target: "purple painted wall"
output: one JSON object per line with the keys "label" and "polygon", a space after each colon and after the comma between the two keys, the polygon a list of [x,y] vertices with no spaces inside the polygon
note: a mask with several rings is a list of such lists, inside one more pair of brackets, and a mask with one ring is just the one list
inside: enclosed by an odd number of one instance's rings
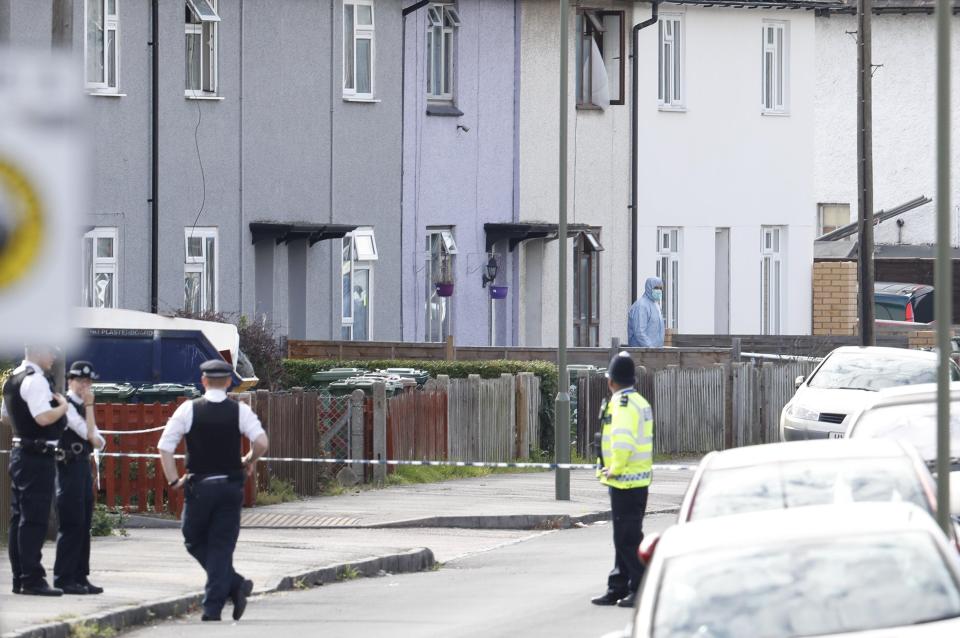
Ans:
{"label": "purple painted wall", "polygon": [[[490,340],[490,304],[487,290],[481,287],[481,277],[486,260],[484,223],[514,221],[515,115],[515,3],[502,0],[459,0],[456,7],[463,21],[456,34],[454,74],[453,105],[464,114],[456,118],[428,115],[426,64],[427,7],[406,17],[402,231],[402,304],[404,341],[421,341],[425,339],[426,235],[429,226],[452,226],[459,252],[454,261],[455,292],[452,298],[453,334],[458,345],[487,345]],[[512,316],[515,287],[511,285],[510,298],[495,303],[498,346],[513,340]],[[513,284],[513,259],[503,256],[498,283]],[[504,254],[507,246],[496,247]]]}

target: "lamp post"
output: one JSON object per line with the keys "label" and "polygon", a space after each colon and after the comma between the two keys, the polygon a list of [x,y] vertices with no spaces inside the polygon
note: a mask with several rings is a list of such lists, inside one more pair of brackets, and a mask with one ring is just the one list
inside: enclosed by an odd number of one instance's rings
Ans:
{"label": "lamp post", "polygon": [[[570,403],[566,345],[567,335],[567,160],[568,83],[569,0],[560,0],[560,83],[559,138],[559,212],[558,235],[559,267],[558,316],[558,391],[555,402],[555,463],[570,463]],[[570,500],[569,469],[558,469],[555,473],[555,500]]]}

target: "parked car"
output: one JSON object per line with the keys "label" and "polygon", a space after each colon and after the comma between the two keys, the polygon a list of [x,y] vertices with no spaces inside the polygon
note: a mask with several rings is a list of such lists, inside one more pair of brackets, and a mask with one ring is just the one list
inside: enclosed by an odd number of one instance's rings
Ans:
{"label": "parked car", "polygon": [[[862,502],[911,502],[935,517],[937,506],[935,484],[922,457],[909,443],[880,439],[859,439],[855,441],[809,441],[751,446],[707,454],[701,461],[688,486],[678,514],[678,524],[718,517],[767,510]],[[644,537],[640,553],[642,561],[649,564],[660,537],[652,532]],[[957,530],[953,530],[951,539],[960,554]]]}
{"label": "parked car", "polygon": [[[875,392],[886,388],[935,382],[938,357],[935,352],[881,347],[860,347],[846,346],[833,350],[807,378],[798,377],[796,381],[797,391],[781,412],[780,429],[782,441],[828,438],[843,438],[849,424],[870,400]],[[953,363],[952,373],[954,380],[960,380],[960,369]]]}
{"label": "parked car", "polygon": [[[849,426],[847,437],[858,440],[891,439],[914,446],[932,473],[936,470],[937,447],[936,406],[937,388],[935,384],[890,389],[879,392],[874,399]],[[951,387],[950,452],[950,478],[951,514],[960,523],[960,383],[953,383]]]}
{"label": "parked car", "polygon": [[934,288],[930,285],[883,282],[875,282],[875,312],[877,320],[887,320],[923,323],[930,323],[934,321]]}
{"label": "parked car", "polygon": [[635,638],[719,638],[723,637],[778,638],[855,635],[859,638],[928,637],[956,635],[960,632],[960,558],[928,514],[909,503],[860,503],[843,506],[824,506],[761,512],[713,518],[673,527],[665,533],[646,575],[629,633]]}

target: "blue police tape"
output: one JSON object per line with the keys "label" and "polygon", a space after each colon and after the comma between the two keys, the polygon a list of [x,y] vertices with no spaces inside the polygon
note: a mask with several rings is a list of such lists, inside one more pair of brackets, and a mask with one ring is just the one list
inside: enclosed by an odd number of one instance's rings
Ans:
{"label": "blue police tape", "polygon": [[[560,469],[577,470],[596,470],[597,464],[558,463],[514,462],[489,462],[437,461],[357,459],[300,458],[290,457],[263,457],[258,461],[267,462],[296,462],[326,464],[408,466],[445,466],[456,467],[545,469],[550,470]],[[156,453],[115,453],[100,453],[99,457],[159,459],[160,455]],[[653,469],[663,471],[691,471],[696,470],[697,464],[654,464]],[[184,455],[177,454],[174,458],[183,459]],[[0,450],[0,453],[10,452],[7,450]]]}

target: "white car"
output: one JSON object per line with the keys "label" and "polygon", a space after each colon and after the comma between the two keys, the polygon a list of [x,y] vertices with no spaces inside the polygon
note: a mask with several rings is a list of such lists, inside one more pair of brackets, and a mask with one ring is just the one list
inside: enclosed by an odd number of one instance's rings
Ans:
{"label": "white car", "polygon": [[631,632],[632,638],[782,638],[854,636],[861,638],[960,636],[960,559],[928,513],[909,503],[857,503],[841,506],[821,506],[724,516],[676,526],[665,532],[643,582]]}
{"label": "white car", "polygon": [[[937,384],[924,385],[896,388],[881,391],[874,396],[873,400],[849,426],[847,437],[855,439],[891,439],[913,445],[931,472],[936,472],[937,446],[936,402],[937,396]],[[960,522],[960,383],[952,383],[950,391],[951,396],[950,419],[950,477],[951,515]]]}
{"label": "white car", "polygon": [[[935,382],[938,359],[936,352],[882,347],[858,347],[848,346],[833,350],[807,378],[799,377],[796,381],[798,390],[781,412],[780,431],[782,441],[833,438],[843,438],[848,426],[865,406],[871,402],[875,392],[888,388]],[[960,370],[952,362],[952,378],[960,380]]]}

